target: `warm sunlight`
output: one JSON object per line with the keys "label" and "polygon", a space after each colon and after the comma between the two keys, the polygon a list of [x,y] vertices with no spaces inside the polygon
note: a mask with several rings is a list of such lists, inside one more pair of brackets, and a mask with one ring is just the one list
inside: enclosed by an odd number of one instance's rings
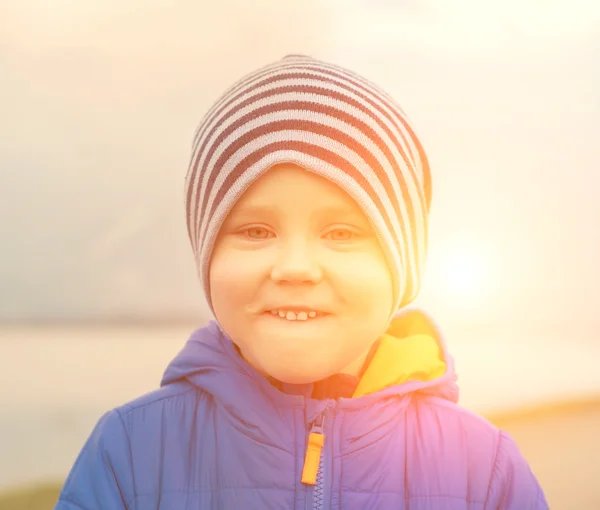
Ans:
{"label": "warm sunlight", "polygon": [[453,239],[444,244],[441,239],[439,244],[432,246],[431,255],[428,261],[426,291],[429,295],[426,300],[432,299],[444,304],[444,308],[460,309],[476,316],[478,311],[482,311],[489,306],[489,301],[495,282],[500,276],[494,272],[493,254],[486,250],[484,243],[478,243],[474,240]]}
{"label": "warm sunlight", "polygon": [[462,299],[477,299],[484,292],[487,278],[485,262],[481,256],[472,252],[458,252],[450,255],[444,265],[444,279],[441,283],[453,295]]}

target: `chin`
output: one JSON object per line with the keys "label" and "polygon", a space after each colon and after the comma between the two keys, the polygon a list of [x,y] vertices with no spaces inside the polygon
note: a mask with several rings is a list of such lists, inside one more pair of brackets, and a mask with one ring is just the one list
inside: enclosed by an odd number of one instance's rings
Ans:
{"label": "chin", "polygon": [[289,369],[289,365],[285,367],[274,367],[271,369],[265,369],[265,372],[279,381],[290,384],[303,384],[312,383],[326,378],[337,372],[336,370],[321,370],[299,371],[294,371]]}

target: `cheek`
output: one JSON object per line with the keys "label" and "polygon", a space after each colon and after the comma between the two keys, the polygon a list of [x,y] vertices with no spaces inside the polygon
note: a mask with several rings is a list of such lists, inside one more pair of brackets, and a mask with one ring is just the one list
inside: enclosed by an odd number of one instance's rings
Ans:
{"label": "cheek", "polygon": [[393,299],[393,284],[391,274],[383,257],[376,253],[367,253],[344,260],[340,259],[331,269],[338,286],[344,289],[343,294],[350,305],[354,305],[364,311],[374,308],[386,307],[386,309],[390,307]]}
{"label": "cheek", "polygon": [[260,259],[240,254],[232,250],[215,250],[210,266],[209,275],[211,298],[214,306],[238,306],[252,296],[264,272]]}

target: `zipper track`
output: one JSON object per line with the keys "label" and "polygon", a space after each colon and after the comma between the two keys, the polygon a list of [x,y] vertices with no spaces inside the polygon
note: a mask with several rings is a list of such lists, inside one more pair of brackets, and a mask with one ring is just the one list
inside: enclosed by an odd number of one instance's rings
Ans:
{"label": "zipper track", "polygon": [[329,506],[326,500],[327,486],[326,488],[325,461],[325,456],[328,449],[327,444],[330,439],[325,433],[325,423],[328,412],[331,405],[327,404],[313,421],[309,433],[319,433],[324,435],[324,442],[320,452],[316,477],[309,496],[306,500],[306,504],[305,508],[308,510],[323,510]]}
{"label": "zipper track", "polygon": [[324,454],[322,451],[319,462],[319,469],[317,474],[317,478],[313,494],[313,510],[322,510],[324,505],[324,483],[323,479],[324,461]]}

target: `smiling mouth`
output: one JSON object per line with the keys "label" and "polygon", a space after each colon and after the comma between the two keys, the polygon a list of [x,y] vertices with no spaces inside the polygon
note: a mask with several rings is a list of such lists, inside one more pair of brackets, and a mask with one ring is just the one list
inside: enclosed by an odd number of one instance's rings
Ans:
{"label": "smiling mouth", "polygon": [[262,314],[278,320],[292,322],[310,322],[319,319],[323,318],[329,315],[329,314],[323,312],[313,311],[308,311],[276,310],[270,310],[265,312]]}

